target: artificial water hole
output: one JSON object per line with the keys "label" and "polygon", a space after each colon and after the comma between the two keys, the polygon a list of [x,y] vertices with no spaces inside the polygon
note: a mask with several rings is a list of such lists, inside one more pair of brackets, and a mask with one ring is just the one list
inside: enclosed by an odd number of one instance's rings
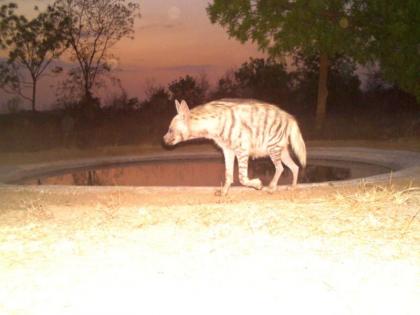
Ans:
{"label": "artificial water hole", "polygon": [[[224,181],[224,174],[225,170],[223,159],[191,159],[139,162],[69,170],[46,174],[26,179],[20,183],[28,185],[78,185],[101,186],[113,186],[117,185],[126,186],[211,186],[220,187]],[[349,161],[325,160],[315,160],[310,160],[306,168],[299,173],[299,183],[315,183],[360,178],[390,172],[388,168],[372,164]],[[249,160],[249,178],[259,177],[266,186],[274,175],[274,167],[269,159]],[[292,180],[291,173],[286,167],[279,181],[279,185],[291,184]],[[239,185],[237,165],[235,165],[234,178],[234,185]]]}

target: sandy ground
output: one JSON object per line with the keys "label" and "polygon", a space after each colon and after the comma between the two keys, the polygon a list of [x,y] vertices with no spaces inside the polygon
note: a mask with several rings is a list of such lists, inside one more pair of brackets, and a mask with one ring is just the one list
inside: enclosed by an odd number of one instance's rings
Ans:
{"label": "sandy ground", "polygon": [[278,314],[419,314],[420,307],[420,184],[400,182],[373,186],[312,188],[279,191],[273,194],[252,190],[234,191],[226,198],[217,197],[208,191],[161,191],[125,188],[101,189],[74,187],[64,192],[46,187],[14,189],[0,188],[0,314]]}

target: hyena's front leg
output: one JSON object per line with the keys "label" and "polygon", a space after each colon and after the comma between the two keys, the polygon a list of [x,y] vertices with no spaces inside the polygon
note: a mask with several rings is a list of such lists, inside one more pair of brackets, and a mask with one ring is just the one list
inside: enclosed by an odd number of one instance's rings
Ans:
{"label": "hyena's front leg", "polygon": [[245,186],[252,187],[259,190],[262,189],[262,184],[259,178],[249,179],[248,176],[248,167],[249,155],[245,153],[241,152],[236,153],[236,154],[238,162],[239,174],[239,180],[241,184]]}
{"label": "hyena's front leg", "polygon": [[267,189],[271,192],[275,191],[277,187],[278,181],[284,169],[282,164],[282,160],[281,155],[282,157],[282,151],[285,149],[282,147],[275,147],[269,151],[269,155],[275,167],[275,173]]}
{"label": "hyena's front leg", "polygon": [[223,153],[225,162],[225,182],[223,187],[219,193],[223,196],[227,195],[228,191],[230,187],[233,182],[234,162],[235,155],[233,151],[229,149],[223,149]]}

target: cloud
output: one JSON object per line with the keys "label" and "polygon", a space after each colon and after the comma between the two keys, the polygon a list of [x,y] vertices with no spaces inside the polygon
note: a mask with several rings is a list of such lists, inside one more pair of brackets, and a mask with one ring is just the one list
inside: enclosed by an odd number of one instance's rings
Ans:
{"label": "cloud", "polygon": [[179,26],[182,23],[150,23],[138,27],[137,30],[142,31],[142,30],[159,29],[172,29]]}
{"label": "cloud", "polygon": [[156,70],[171,71],[177,71],[175,72],[182,71],[188,71],[197,72],[209,70],[215,67],[215,65],[209,64],[199,64],[197,65],[187,64],[185,65],[180,65],[164,67],[157,67]]}
{"label": "cloud", "polygon": [[127,65],[119,69],[120,71],[125,72],[175,72],[196,73],[200,73],[204,72],[209,71],[217,67],[216,65],[210,64],[184,64],[186,65],[166,66],[154,67],[134,65]]}

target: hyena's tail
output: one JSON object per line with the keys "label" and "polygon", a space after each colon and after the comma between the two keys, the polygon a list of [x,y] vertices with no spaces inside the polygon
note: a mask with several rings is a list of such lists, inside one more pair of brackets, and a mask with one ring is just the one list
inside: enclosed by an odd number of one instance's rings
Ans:
{"label": "hyena's tail", "polygon": [[306,160],[307,156],[306,151],[306,147],[301,133],[298,125],[296,121],[294,119],[290,122],[289,127],[289,142],[294,154],[298,159],[301,166],[304,167],[306,166]]}

